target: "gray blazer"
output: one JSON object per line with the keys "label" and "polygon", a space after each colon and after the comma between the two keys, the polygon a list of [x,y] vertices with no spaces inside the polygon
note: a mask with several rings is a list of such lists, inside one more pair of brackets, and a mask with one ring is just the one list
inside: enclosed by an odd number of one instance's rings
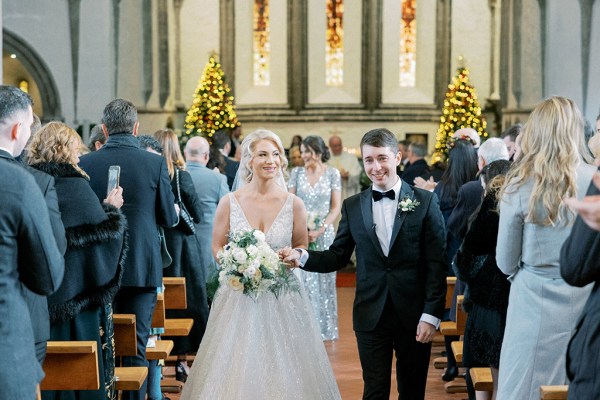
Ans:
{"label": "gray blazer", "polygon": [[33,331],[26,303],[21,292],[21,282],[34,292],[43,295],[48,295],[57,290],[62,280],[64,269],[63,257],[56,244],[43,195],[31,174],[21,167],[5,159],[0,159],[0,184],[3,188],[0,192],[0,267],[0,350],[4,361],[10,368],[0,368],[0,382],[3,398],[20,399],[35,399],[36,384],[40,382],[43,375],[40,364],[36,361]]}

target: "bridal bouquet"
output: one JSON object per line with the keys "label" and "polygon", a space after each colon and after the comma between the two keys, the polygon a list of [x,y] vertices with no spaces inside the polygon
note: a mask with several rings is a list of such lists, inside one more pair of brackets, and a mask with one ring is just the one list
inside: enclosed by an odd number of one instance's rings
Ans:
{"label": "bridal bouquet", "polygon": [[217,253],[218,267],[218,273],[213,279],[213,285],[219,286],[226,285],[237,291],[243,291],[243,293],[256,299],[260,295],[267,292],[271,292],[277,297],[282,291],[299,289],[295,280],[291,279],[287,269],[280,261],[276,252],[272,250],[266,241],[264,233],[256,229],[235,231],[230,236],[230,241]]}

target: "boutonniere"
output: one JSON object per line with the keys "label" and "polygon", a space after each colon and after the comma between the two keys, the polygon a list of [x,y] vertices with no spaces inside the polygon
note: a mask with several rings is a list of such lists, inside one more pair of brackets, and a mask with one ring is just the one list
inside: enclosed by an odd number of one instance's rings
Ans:
{"label": "boutonniere", "polygon": [[420,204],[421,203],[417,201],[407,196],[406,196],[399,201],[398,205],[398,209],[402,211],[403,212],[413,212]]}

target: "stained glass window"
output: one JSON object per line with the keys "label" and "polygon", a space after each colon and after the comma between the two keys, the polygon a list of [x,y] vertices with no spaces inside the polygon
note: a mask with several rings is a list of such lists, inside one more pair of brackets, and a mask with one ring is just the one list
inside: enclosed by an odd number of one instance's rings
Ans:
{"label": "stained glass window", "polygon": [[326,39],[326,58],[325,62],[326,74],[326,86],[342,86],[343,84],[344,42],[343,19],[343,0],[327,0],[326,5],[327,22]]}
{"label": "stained glass window", "polygon": [[254,7],[253,42],[254,82],[254,86],[270,86],[270,54],[271,50],[270,35],[269,4],[269,0],[254,0]]}
{"label": "stained glass window", "polygon": [[416,4],[417,0],[401,0],[400,42],[399,71],[399,83],[400,87],[416,87]]}

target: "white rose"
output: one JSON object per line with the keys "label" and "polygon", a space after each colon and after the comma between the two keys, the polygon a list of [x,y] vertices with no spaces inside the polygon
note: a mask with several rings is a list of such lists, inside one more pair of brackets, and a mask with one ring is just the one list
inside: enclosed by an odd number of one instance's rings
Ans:
{"label": "white rose", "polygon": [[256,274],[257,269],[253,266],[251,264],[251,266],[247,268],[244,272],[244,276],[251,278]]}
{"label": "white rose", "polygon": [[265,236],[263,232],[258,230],[254,230],[253,234],[255,238],[256,238],[258,242],[263,242],[266,240]]}
{"label": "white rose", "polygon": [[246,252],[243,249],[237,248],[233,251],[233,256],[236,261],[241,264],[245,263],[247,260],[247,256]]}
{"label": "white rose", "polygon": [[258,253],[258,249],[255,245],[251,245],[246,248],[246,250],[247,254],[252,257],[256,256]]}

